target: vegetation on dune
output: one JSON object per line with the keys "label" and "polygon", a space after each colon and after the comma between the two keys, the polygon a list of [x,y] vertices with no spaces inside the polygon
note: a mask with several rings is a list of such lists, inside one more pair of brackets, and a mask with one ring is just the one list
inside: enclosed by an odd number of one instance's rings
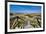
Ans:
{"label": "vegetation on dune", "polygon": [[[28,22],[28,19],[30,21],[30,25],[32,25],[33,26],[33,28],[38,28],[41,27],[41,15],[37,14],[37,15],[34,15],[34,14],[26,14],[26,15],[18,16],[19,17],[18,20],[16,20],[17,19],[16,16],[10,19],[10,27],[11,29],[15,29],[16,27],[22,29],[25,27],[24,25],[25,25],[26,22]],[[28,16],[28,18],[25,17]],[[14,21],[16,21],[14,22]],[[17,14],[16,14],[17,15]],[[40,18],[39,18],[40,17]],[[15,24],[14,23],[15,23]],[[14,25],[13,24],[14,24]],[[31,27],[31,26],[30,27]]]}
{"label": "vegetation on dune", "polygon": [[30,17],[30,18],[34,17],[28,14],[26,15],[24,15]]}

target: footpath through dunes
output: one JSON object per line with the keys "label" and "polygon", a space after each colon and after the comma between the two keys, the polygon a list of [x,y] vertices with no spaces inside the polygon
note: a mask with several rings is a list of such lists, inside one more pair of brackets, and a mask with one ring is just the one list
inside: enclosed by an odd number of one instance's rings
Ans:
{"label": "footpath through dunes", "polygon": [[[14,29],[21,29],[32,28],[39,28],[41,24],[39,26],[39,22],[37,22],[40,21],[40,20],[39,18],[38,21],[37,20],[37,18],[36,17],[37,17],[39,16],[34,17],[36,16],[32,17],[31,19],[31,17],[23,15],[14,15],[13,14],[12,19],[10,16],[11,22],[10,20],[10,25],[11,27],[9,28]],[[16,17],[18,16],[19,18]],[[13,16],[14,16],[14,17],[13,18]],[[42,22],[40,22],[40,23],[41,23]]]}

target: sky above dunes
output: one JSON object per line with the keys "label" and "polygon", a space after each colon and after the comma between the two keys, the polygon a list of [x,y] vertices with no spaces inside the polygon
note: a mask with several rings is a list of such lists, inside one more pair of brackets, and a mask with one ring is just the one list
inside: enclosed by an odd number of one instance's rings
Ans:
{"label": "sky above dunes", "polygon": [[27,14],[34,13],[41,13],[41,6],[37,6],[27,5],[10,5],[10,12],[15,13],[23,13]]}

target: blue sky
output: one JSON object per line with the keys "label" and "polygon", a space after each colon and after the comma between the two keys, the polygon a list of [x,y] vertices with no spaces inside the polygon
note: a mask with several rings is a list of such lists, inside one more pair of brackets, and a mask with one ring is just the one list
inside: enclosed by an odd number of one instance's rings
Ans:
{"label": "blue sky", "polygon": [[10,5],[10,12],[15,13],[23,13],[27,14],[34,13],[41,13],[41,6],[37,6],[27,5]]}

